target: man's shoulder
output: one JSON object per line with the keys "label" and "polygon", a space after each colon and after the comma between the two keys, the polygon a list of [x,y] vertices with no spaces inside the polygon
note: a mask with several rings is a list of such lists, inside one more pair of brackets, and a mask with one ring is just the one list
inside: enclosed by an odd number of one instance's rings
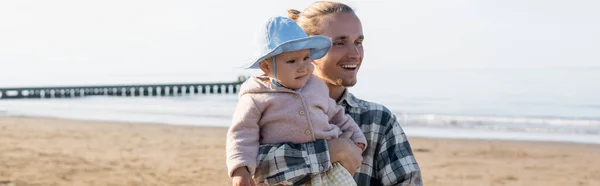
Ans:
{"label": "man's shoulder", "polygon": [[359,98],[351,94],[350,94],[349,98],[349,102],[353,102],[359,109],[362,115],[366,115],[369,119],[371,123],[375,123],[381,125],[388,125],[397,122],[397,116],[386,106],[380,103],[367,100]]}
{"label": "man's shoulder", "polygon": [[380,103],[367,100],[363,99],[357,97],[351,93],[349,94],[352,96],[349,96],[350,101],[354,102],[356,105],[362,109],[367,110],[371,110],[383,112],[391,114],[393,114],[391,110],[386,106]]}

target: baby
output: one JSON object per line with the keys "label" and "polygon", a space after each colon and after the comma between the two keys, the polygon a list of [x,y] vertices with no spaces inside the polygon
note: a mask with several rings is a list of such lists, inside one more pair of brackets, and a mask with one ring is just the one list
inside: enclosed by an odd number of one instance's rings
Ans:
{"label": "baby", "polygon": [[[278,184],[293,184],[288,181],[284,183],[266,183],[266,178],[270,168],[263,165],[257,167],[257,158],[259,146],[263,144],[290,143],[305,143],[314,141],[318,139],[329,139],[338,138],[343,132],[352,132],[351,140],[364,151],[366,147],[366,138],[359,127],[329,95],[328,87],[319,79],[312,74],[314,68],[311,60],[322,58],[330,50],[332,43],[328,37],[322,36],[309,36],[291,19],[284,17],[273,17],[268,20],[261,33],[260,38],[261,45],[259,55],[244,68],[258,68],[264,71],[263,75],[250,77],[240,88],[238,103],[234,112],[232,124],[227,133],[226,151],[228,172],[233,181],[233,185]],[[352,176],[340,163],[334,162],[331,169],[324,172],[312,173],[311,180],[307,185],[356,185]]]}

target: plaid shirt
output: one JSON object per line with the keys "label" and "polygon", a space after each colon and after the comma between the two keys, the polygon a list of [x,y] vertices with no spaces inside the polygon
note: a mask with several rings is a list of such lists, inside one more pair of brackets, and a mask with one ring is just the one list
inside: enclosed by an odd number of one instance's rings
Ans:
{"label": "plaid shirt", "polygon": [[[423,185],[420,168],[414,156],[408,140],[395,115],[383,105],[358,99],[346,90],[338,104],[344,106],[346,112],[358,123],[367,139],[368,143],[367,149],[363,153],[363,160],[362,165],[353,177],[359,186],[397,185],[404,186],[416,186]],[[269,184],[300,185],[310,179],[310,175],[323,172],[329,169],[331,165],[327,144],[325,140],[321,139],[314,142],[299,144],[287,143],[262,145],[259,150],[257,175],[265,175],[257,179]]]}

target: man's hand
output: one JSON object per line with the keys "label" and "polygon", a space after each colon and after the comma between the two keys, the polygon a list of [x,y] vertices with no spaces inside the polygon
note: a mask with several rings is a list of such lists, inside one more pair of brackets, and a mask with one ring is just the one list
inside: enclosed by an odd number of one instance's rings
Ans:
{"label": "man's hand", "polygon": [[252,176],[248,171],[246,167],[240,167],[233,171],[232,184],[234,186],[255,186],[254,179],[253,181]]}
{"label": "man's hand", "polygon": [[362,151],[350,138],[353,133],[352,131],[347,131],[342,134],[339,138],[333,139],[327,141],[328,146],[330,155],[330,161],[333,163],[338,162],[345,168],[349,171],[351,175],[354,175],[357,169],[361,166],[363,159],[362,155]]}

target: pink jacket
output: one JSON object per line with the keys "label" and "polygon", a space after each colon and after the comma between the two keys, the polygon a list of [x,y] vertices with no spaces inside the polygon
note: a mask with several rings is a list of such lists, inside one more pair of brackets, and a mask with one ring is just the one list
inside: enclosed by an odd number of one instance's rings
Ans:
{"label": "pink jacket", "polygon": [[247,165],[251,174],[255,174],[257,153],[260,144],[267,144],[288,142],[297,143],[305,143],[314,141],[318,139],[330,139],[339,137],[343,131],[351,130],[353,134],[351,138],[355,143],[367,144],[366,138],[359,127],[352,118],[345,114],[344,108],[336,104],[334,100],[329,97],[328,87],[319,79],[312,74],[307,83],[300,93],[283,87],[279,87],[271,83],[269,77],[265,76],[251,77],[245,83],[241,85],[238,103],[233,116],[233,122],[228,130],[226,146],[226,162],[230,177],[234,170]]}

